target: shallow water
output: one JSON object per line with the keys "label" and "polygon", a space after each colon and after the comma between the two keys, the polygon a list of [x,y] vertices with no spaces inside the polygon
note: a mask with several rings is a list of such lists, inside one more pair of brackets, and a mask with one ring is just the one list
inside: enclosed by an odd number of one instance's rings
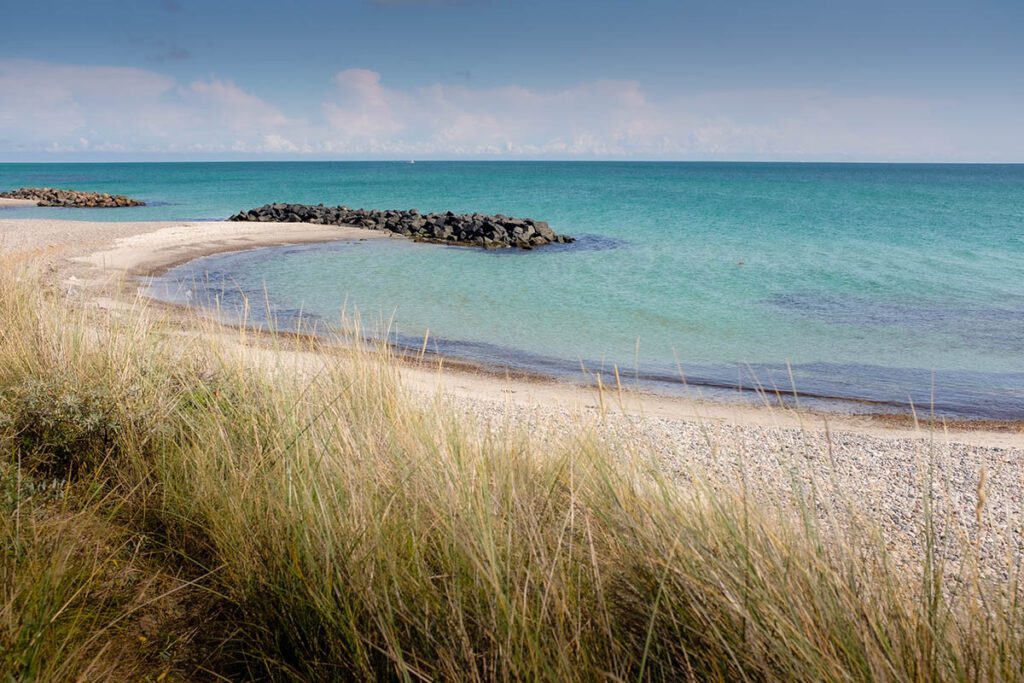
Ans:
{"label": "shallow water", "polygon": [[94,219],[212,219],[271,201],[501,213],[548,220],[555,230],[580,237],[579,243],[527,252],[490,252],[393,241],[287,247],[211,257],[173,270],[152,288],[163,297],[229,305],[241,294],[269,302],[280,323],[288,326],[299,311],[326,324],[339,320],[342,308],[358,309],[367,329],[386,319],[399,340],[418,348],[428,328],[433,349],[474,360],[571,377],[581,377],[581,361],[588,369],[619,367],[621,375],[661,390],[679,390],[680,368],[691,386],[777,388],[905,407],[911,402],[950,416],[1024,418],[1024,166],[658,163],[379,163],[61,165],[0,165],[0,187],[45,184],[124,193],[158,203],[148,208],[114,210],[8,209],[4,215],[42,215]]}

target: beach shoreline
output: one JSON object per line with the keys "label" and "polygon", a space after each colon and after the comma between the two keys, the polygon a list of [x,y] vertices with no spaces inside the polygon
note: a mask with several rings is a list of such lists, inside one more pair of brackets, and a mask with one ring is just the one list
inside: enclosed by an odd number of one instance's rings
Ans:
{"label": "beach shoreline", "polygon": [[[987,481],[987,508],[1000,519],[1018,514],[1024,483],[1017,474],[1024,459],[1024,434],[1019,423],[916,422],[896,416],[859,415],[661,395],[584,385],[459,363],[445,358],[369,354],[393,365],[402,386],[427,403],[437,402],[467,429],[493,433],[524,431],[539,439],[557,441],[567,435],[584,434],[615,447],[624,459],[637,454],[682,486],[697,476],[739,485],[771,500],[785,500],[794,490],[828,489],[826,495],[837,500],[859,500],[878,522],[893,548],[915,547],[924,481],[940,481],[951,524],[969,534],[975,527],[975,499],[980,480]],[[263,223],[173,222],[131,224],[0,219],[0,254],[44,265],[43,277],[70,306],[90,306],[110,317],[151,309],[166,334],[208,341],[258,370],[306,380],[329,372],[352,353],[343,341],[233,325],[202,309],[146,298],[140,279],[201,255],[281,245],[353,239],[389,239],[371,231]],[[1019,552],[1020,538],[999,538],[991,553]]]}
{"label": "beach shoreline", "polygon": [[343,241],[361,241],[392,238],[389,234],[352,227],[326,226],[308,224],[256,223],[249,224],[223,221],[168,223],[162,228],[121,238],[108,248],[73,258],[80,263],[87,264],[116,276],[122,274],[138,277],[156,277],[177,266],[205,256],[277,246]]}
{"label": "beach shoreline", "polygon": [[25,207],[30,206],[37,206],[37,200],[22,199],[6,198],[0,197],[0,209],[5,208]]}
{"label": "beach shoreline", "polygon": [[[950,440],[995,447],[1024,447],[1024,422],[991,420],[916,420],[913,416],[892,412],[855,414],[826,410],[794,410],[776,405],[759,405],[748,399],[735,402],[711,398],[670,396],[629,388],[618,391],[614,386],[600,391],[595,387],[534,374],[433,355],[418,358],[409,353],[405,363],[408,382],[428,392],[443,384],[443,390],[474,401],[512,401],[521,405],[544,405],[575,410],[601,410],[673,420],[701,420],[740,425],[791,428],[837,429],[879,437],[903,438],[938,427]],[[180,264],[208,255],[295,244],[401,238],[356,227],[214,221],[107,222],[50,219],[0,219],[0,252],[29,252],[48,259],[56,279],[88,291],[97,300],[110,302],[137,288],[124,286],[130,281],[157,276]],[[190,307],[158,302],[168,312]],[[444,373],[435,371],[442,364]]]}

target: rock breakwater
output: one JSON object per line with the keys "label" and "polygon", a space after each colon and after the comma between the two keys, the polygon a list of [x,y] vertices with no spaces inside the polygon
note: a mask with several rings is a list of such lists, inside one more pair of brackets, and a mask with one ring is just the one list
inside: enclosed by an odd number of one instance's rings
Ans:
{"label": "rock breakwater", "polygon": [[230,216],[230,221],[299,222],[327,225],[352,226],[395,233],[415,240],[463,246],[475,246],[487,249],[511,248],[530,249],[554,243],[571,243],[575,238],[557,234],[543,221],[499,215],[440,213],[421,214],[416,209],[404,210],[382,210],[352,209],[345,206],[329,207],[320,205],[273,203]]}
{"label": "rock breakwater", "polygon": [[50,188],[21,188],[19,189],[0,193],[0,198],[31,200],[36,201],[38,206],[53,207],[82,208],[111,208],[135,206],[145,206],[144,202],[121,195],[111,195],[106,193],[88,192]]}

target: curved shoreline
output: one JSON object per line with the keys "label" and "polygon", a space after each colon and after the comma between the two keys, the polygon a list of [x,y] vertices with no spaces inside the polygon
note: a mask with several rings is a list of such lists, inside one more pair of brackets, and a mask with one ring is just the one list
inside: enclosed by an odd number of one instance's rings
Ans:
{"label": "curved shoreline", "polygon": [[32,206],[37,206],[37,202],[34,200],[8,198],[0,197],[0,209],[5,208],[25,207]]}
{"label": "curved shoreline", "polygon": [[[403,370],[410,384],[428,391],[442,390],[469,400],[512,402],[521,406],[541,406],[575,410],[600,409],[630,415],[666,419],[789,429],[838,430],[889,439],[918,438],[931,427],[941,429],[946,440],[973,445],[1012,448],[1024,446],[1024,422],[987,420],[916,422],[909,415],[888,413],[856,415],[836,412],[741,404],[698,398],[667,396],[629,389],[607,391],[602,397],[594,387],[446,358],[439,358],[445,370],[423,369],[422,364],[407,363]],[[73,280],[74,285],[98,289],[93,296],[110,304],[124,303],[119,287],[125,276],[157,276],[176,266],[207,255],[285,245],[349,240],[400,239],[365,229],[299,224],[208,222],[106,222],[30,219],[0,219],[0,251],[63,251],[55,268],[60,276]],[[12,249],[5,238],[14,233],[31,237]],[[169,309],[195,310],[187,306],[164,304]]]}
{"label": "curved shoreline", "polygon": [[[890,425],[923,423],[969,429],[981,428],[1024,433],[1024,420],[1013,407],[985,412],[968,403],[947,402],[931,404],[902,401],[871,391],[871,382],[891,372],[914,372],[911,368],[894,370],[878,366],[863,366],[861,392],[833,393],[827,384],[815,384],[813,376],[806,376],[802,388],[777,383],[779,373],[800,371],[801,366],[735,364],[751,374],[741,385],[722,378],[722,368],[689,365],[684,379],[670,369],[649,366],[637,372],[619,365],[623,379],[620,389],[645,396],[682,400],[695,400],[732,406],[795,409],[831,418],[841,416],[881,420]],[[574,384],[594,389],[601,384],[612,393],[619,390],[618,372],[612,363],[591,359],[567,359],[496,343],[430,334],[430,343],[425,349],[422,335],[389,335],[388,344],[395,353],[419,358],[425,355],[479,374],[516,377],[524,380]],[[206,254],[181,266],[174,278],[154,281],[148,295],[165,303],[206,310],[224,303],[217,291],[221,285],[208,283],[206,269],[222,272],[224,265],[215,258],[207,261]],[[287,316],[275,319],[278,329],[292,329],[297,325],[303,329],[319,329],[320,320]],[[232,284],[231,291],[250,300],[264,300],[262,291],[242,291]],[[332,336],[329,324],[317,333],[328,339]],[[252,324],[259,326],[263,316],[257,312]],[[188,288],[188,300],[181,298],[181,288]],[[272,244],[252,251],[276,249]]]}
{"label": "curved shoreline", "polygon": [[277,246],[337,241],[359,241],[390,238],[389,234],[369,231],[355,227],[324,226],[305,224],[251,223],[217,222],[171,223],[160,229],[122,238],[109,248],[90,253],[74,260],[115,273],[152,277],[160,275],[177,266],[205,256]]}
{"label": "curved shoreline", "polygon": [[[572,360],[525,351],[514,347],[486,342],[476,342],[431,334],[425,347],[423,336],[396,335],[388,337],[387,345],[395,355],[419,359],[425,357],[444,362],[446,366],[495,377],[510,376],[534,382],[567,383],[596,388],[602,382],[605,390],[613,392],[622,390],[647,396],[686,400],[708,391],[699,400],[733,406],[770,405],[777,408],[798,409],[830,416],[850,415],[885,420],[890,424],[912,423],[915,406],[898,401],[866,396],[841,395],[801,388],[775,389],[753,376],[751,382],[740,385],[689,370],[684,379],[648,368],[640,371],[593,360]],[[281,247],[263,246],[248,250],[205,254],[169,269],[161,267],[155,280],[147,283],[147,296],[165,305],[209,312],[225,304],[216,293],[218,286],[205,287],[202,263],[207,257],[277,249]],[[983,425],[1007,431],[1024,431],[1024,420],[981,414],[953,413],[958,408],[938,405],[933,410],[921,405],[920,412],[934,417],[921,417],[920,421],[962,425],[966,428]],[[328,343],[335,331],[328,325],[320,329],[321,319],[287,317],[284,321],[276,317],[278,332],[291,330],[295,326],[314,331],[306,333]],[[161,279],[164,274],[178,268],[191,269],[180,278]],[[233,286],[232,290],[249,300],[262,299],[261,292],[244,292]],[[365,334],[367,342],[380,343],[381,338]],[[221,319],[226,324],[236,324],[226,312]],[[188,288],[187,301],[174,294]],[[253,319],[253,327],[259,329],[261,320]],[[210,296],[217,296],[216,307],[211,300]],[[194,298],[198,290],[204,293]]]}

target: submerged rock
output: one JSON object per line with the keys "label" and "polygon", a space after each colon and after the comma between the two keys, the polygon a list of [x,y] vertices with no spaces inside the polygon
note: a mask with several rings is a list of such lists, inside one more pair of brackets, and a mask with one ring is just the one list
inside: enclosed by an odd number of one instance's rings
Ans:
{"label": "submerged rock", "polygon": [[78,208],[111,208],[135,206],[145,206],[144,202],[121,195],[111,195],[106,193],[88,192],[50,188],[21,188],[19,189],[0,193],[0,198],[35,200],[38,206]]}
{"label": "submerged rock", "polygon": [[288,222],[301,222],[325,225],[351,226],[400,234],[415,240],[463,246],[475,246],[487,249],[510,248],[530,249],[553,243],[571,243],[575,238],[556,234],[546,222],[498,215],[440,213],[422,214],[417,210],[386,210],[354,209],[344,206],[330,207],[315,205],[273,203],[239,213],[230,217],[231,221]]}

